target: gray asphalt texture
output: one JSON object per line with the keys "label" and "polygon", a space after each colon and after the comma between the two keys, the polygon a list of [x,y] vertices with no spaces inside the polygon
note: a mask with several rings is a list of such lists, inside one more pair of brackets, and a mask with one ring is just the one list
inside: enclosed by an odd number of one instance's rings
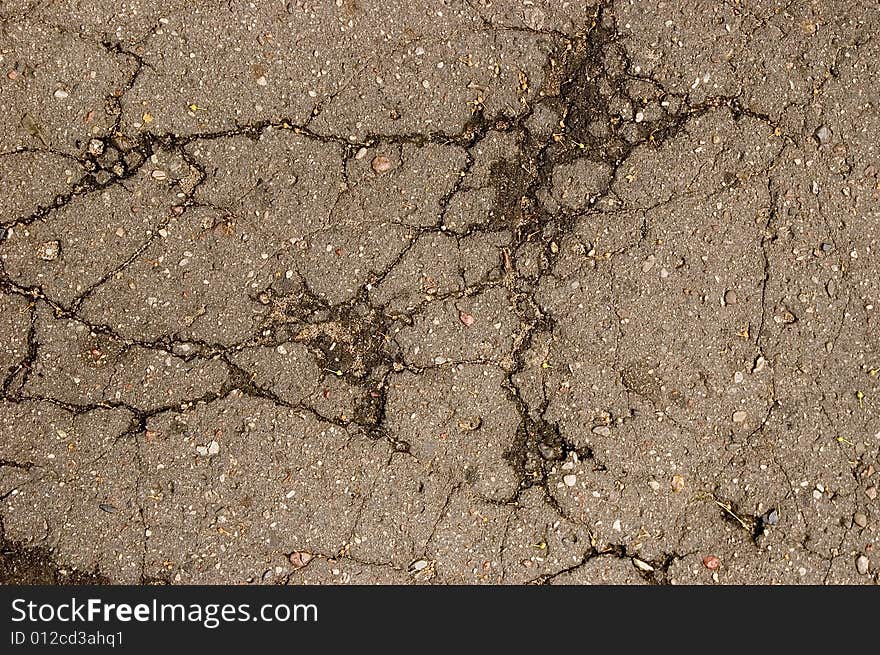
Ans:
{"label": "gray asphalt texture", "polygon": [[472,0],[408,1],[3,0],[0,5],[0,581],[19,582],[208,583],[877,584],[880,519],[880,211],[878,178],[880,7],[877,2]]}

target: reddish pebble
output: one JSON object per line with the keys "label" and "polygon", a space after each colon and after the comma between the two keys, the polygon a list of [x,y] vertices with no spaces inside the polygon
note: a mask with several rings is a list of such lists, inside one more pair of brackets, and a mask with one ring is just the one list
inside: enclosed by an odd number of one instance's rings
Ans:
{"label": "reddish pebble", "polygon": [[371,161],[371,166],[375,173],[380,174],[386,173],[392,169],[393,165],[390,159],[383,155],[378,155]]}
{"label": "reddish pebble", "polygon": [[717,556],[713,555],[709,555],[703,558],[703,563],[706,568],[713,571],[718,569],[721,565],[721,561]]}
{"label": "reddish pebble", "polygon": [[289,560],[295,569],[301,568],[308,564],[313,558],[313,554],[303,551],[294,552],[289,555]]}
{"label": "reddish pebble", "polygon": [[7,78],[11,80],[16,80],[18,76],[18,75],[17,71],[13,70],[12,70],[7,73]]}
{"label": "reddish pebble", "polygon": [[462,323],[466,326],[470,327],[475,323],[475,319],[473,315],[460,310],[460,314],[459,316]]}

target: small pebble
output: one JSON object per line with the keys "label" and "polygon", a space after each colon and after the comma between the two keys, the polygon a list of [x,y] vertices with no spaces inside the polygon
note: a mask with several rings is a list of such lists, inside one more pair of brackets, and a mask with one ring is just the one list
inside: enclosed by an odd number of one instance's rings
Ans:
{"label": "small pebble", "polygon": [[653,566],[646,562],[638,558],[633,558],[633,564],[639,569],[643,571],[650,572],[655,570]]}
{"label": "small pebble", "polygon": [[866,575],[868,572],[870,563],[868,558],[864,555],[860,555],[856,561],[856,567],[859,574]]}
{"label": "small pebble", "polygon": [[597,426],[592,428],[592,432],[598,435],[607,437],[610,436],[611,432],[610,428],[606,426]]}
{"label": "small pebble", "polygon": [[389,158],[383,155],[378,155],[371,161],[371,167],[376,174],[383,174],[389,171],[393,168],[393,163]]}
{"label": "small pebble", "polygon": [[219,453],[220,448],[219,444],[216,440],[212,440],[207,446],[197,446],[196,451],[199,455],[205,457],[215,455]]}
{"label": "small pebble", "polygon": [[732,418],[733,422],[738,423],[742,423],[746,421],[747,417],[747,412],[739,410],[733,413]]}
{"label": "small pebble", "polygon": [[68,92],[62,89],[57,89],[53,94],[55,98],[60,99],[65,99],[69,96]]}
{"label": "small pebble", "polygon": [[725,305],[733,305],[737,303],[738,298],[737,294],[735,290],[730,289],[725,292],[723,299]]}
{"label": "small pebble", "polygon": [[291,553],[288,559],[295,569],[298,569],[303,567],[313,559],[313,555],[311,553],[303,551],[298,551]]}
{"label": "small pebble", "polygon": [[853,520],[855,525],[861,528],[867,527],[867,515],[861,512],[857,512],[854,516]]}
{"label": "small pebble", "polygon": [[789,325],[795,322],[797,318],[790,310],[784,307],[780,307],[777,312],[774,316],[774,321],[779,324]]}
{"label": "small pebble", "polygon": [[474,316],[464,311],[460,311],[459,316],[460,320],[464,325],[468,327],[472,326],[475,322]]}
{"label": "small pebble", "polygon": [[572,487],[577,483],[577,479],[576,475],[571,474],[564,476],[563,480],[566,486]]}
{"label": "small pebble", "polygon": [[717,556],[713,555],[709,555],[703,558],[703,563],[706,568],[713,571],[718,569],[721,565],[721,561]]}
{"label": "small pebble", "polygon": [[660,483],[655,480],[650,480],[648,483],[649,487],[654,491],[658,491],[660,488]]}
{"label": "small pebble", "polygon": [[154,179],[159,180],[165,180],[167,177],[166,171],[158,170],[159,169],[152,171],[151,175]]}
{"label": "small pebble", "polygon": [[671,485],[673,492],[679,492],[683,490],[685,486],[685,480],[683,476],[679,475],[673,475]]}
{"label": "small pebble", "polygon": [[877,487],[873,486],[869,488],[865,492],[869,499],[874,500],[877,498]]}
{"label": "small pebble", "polygon": [[832,138],[832,132],[827,126],[823,125],[818,128],[814,134],[815,139],[821,144],[825,144]]}

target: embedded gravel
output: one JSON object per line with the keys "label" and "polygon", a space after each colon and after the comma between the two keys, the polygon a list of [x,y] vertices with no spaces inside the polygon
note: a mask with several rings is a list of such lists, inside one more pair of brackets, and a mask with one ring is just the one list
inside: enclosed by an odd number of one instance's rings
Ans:
{"label": "embedded gravel", "polygon": [[877,584],[880,567],[880,184],[878,180],[880,6],[875,2],[787,1],[334,0],[330,1],[22,0],[0,4],[0,577],[3,583],[525,584]]}

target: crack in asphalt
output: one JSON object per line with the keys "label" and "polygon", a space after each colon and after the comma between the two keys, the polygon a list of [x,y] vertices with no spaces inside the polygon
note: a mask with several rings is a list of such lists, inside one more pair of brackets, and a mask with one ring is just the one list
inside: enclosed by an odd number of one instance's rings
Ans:
{"label": "crack in asphalt", "polygon": [[[131,415],[128,427],[91,461],[108,456],[117,443],[133,439],[137,463],[134,496],[141,499],[146,479],[141,439],[151,419],[167,413],[181,413],[239,395],[310,416],[316,422],[387,444],[390,462],[396,452],[419,461],[412,439],[389,428],[389,392],[397,376],[468,364],[501,369],[506,400],[519,422],[502,455],[516,482],[502,498],[477,497],[487,505],[517,510],[529,489],[540,489],[544,505],[562,520],[593,529],[560,503],[554,477],[562,463],[573,459],[598,476],[611,475],[611,466],[595,446],[567,439],[558,421],[549,417],[552,398],[542,376],[540,401],[535,403],[519,378],[531,368],[530,355],[542,338],[554,342],[562,318],[538,298],[542,285],[558,278],[556,271],[565,254],[559,245],[574,237],[580,221],[618,211],[606,202],[626,204],[616,189],[625,165],[646,149],[657,151],[688,134],[692,122],[726,111],[734,125],[757,120],[784,144],[760,173],[766,176],[766,217],[760,227],[759,317],[747,327],[757,360],[769,361],[780,340],[768,345],[778,272],[771,252],[782,217],[782,191],[774,173],[786,148],[802,139],[771,114],[749,106],[742,87],[736,95],[707,95],[697,102],[638,69],[624,46],[613,1],[599,2],[585,30],[573,35],[554,28],[538,29],[498,23],[467,0],[487,32],[518,32],[550,39],[542,85],[531,98],[523,91],[521,107],[488,114],[478,105],[458,132],[435,131],[392,133],[369,132],[360,139],[317,131],[313,123],[343,92],[345,85],[317,103],[306,121],[266,119],[225,129],[183,134],[148,130],[124,135],[125,99],[151,64],[145,56],[106,36],[99,43],[109,56],[122,58],[132,67],[122,86],[106,98],[105,112],[114,119],[108,133],[77,144],[81,154],[24,146],[2,154],[47,153],[76,163],[84,172],[68,189],[29,212],[0,222],[0,248],[31,225],[51,223],[58,211],[95,194],[136,181],[158,153],[178,157],[189,169],[185,186],[180,179],[167,186],[179,192],[168,213],[126,257],[64,303],[43,285],[15,278],[0,259],[0,293],[27,301],[29,318],[24,354],[3,373],[2,400],[12,405],[49,404],[75,416],[116,408]],[[171,220],[205,207],[221,212],[209,229],[223,228],[223,205],[201,197],[212,172],[189,146],[244,137],[257,144],[271,131],[287,132],[340,153],[342,186],[329,213],[332,217],[345,194],[357,189],[347,170],[364,150],[439,147],[464,151],[464,163],[453,170],[454,180],[440,196],[434,223],[409,226],[405,242],[344,301],[333,303],[312,288],[301,270],[285,289],[274,282],[248,295],[250,302],[267,310],[245,339],[224,344],[176,332],[150,339],[128,336],[114,326],[89,321],[82,310],[94,295],[142,259]],[[80,403],[28,391],[44,345],[38,340],[41,307],[58,322],[67,321],[121,345],[174,356],[184,363],[221,362],[227,373],[218,390],[146,408],[134,402],[112,399]],[[452,359],[433,366],[410,362],[396,330],[428,316],[432,307],[481,296],[490,289],[504,292],[517,325],[509,348],[499,356]],[[375,299],[375,290],[388,282],[418,245],[432,235],[451,237],[459,246],[478,236],[501,236],[493,267],[469,283],[463,263],[458,265],[459,286],[424,296],[401,312]],[[628,400],[631,395],[644,400],[688,438],[697,439],[702,431],[671,415],[659,398],[639,387],[621,357],[629,337],[617,301],[621,260],[647,246],[655,232],[650,213],[687,197],[713,198],[734,184],[721,183],[719,188],[671,195],[641,209],[636,239],[591,260],[608,262],[614,340],[612,369],[629,408],[629,415],[607,414],[608,426],[639,417]],[[259,373],[234,358],[250,350],[284,347],[288,342],[306,347],[322,380],[335,380],[356,395],[352,414],[328,414],[309,398],[293,403],[271,385],[257,384]],[[645,560],[631,543],[593,543],[573,565],[532,577],[531,584],[548,584],[601,558],[627,559],[646,582],[665,585],[672,580],[671,566],[696,554],[668,551]],[[482,157],[478,152],[491,138],[509,138],[515,148],[489,165],[486,187],[495,194],[484,218],[455,228],[448,221],[453,203],[470,190]],[[553,201],[555,170],[576,162],[606,167],[608,180],[578,208]],[[718,519],[744,531],[757,549],[769,526],[764,516],[748,512],[742,502],[726,497],[718,480],[728,472],[719,469],[702,482],[718,510]],[[13,570],[0,577],[38,575],[58,583],[63,566],[54,563],[47,549],[7,540],[0,513],[0,548]],[[337,553],[309,551],[314,560],[344,560],[407,574],[407,568],[393,562],[351,556],[348,551],[377,483],[376,479],[360,500],[347,541]],[[736,441],[749,445],[763,437],[782,405],[775,370],[757,424]],[[661,110],[659,117],[624,122],[611,106],[612,96],[648,108],[647,87]],[[469,481],[467,475],[448,489],[422,552],[425,560],[455,496]],[[827,93],[828,81],[838,79],[842,59],[870,42],[866,37],[836,49],[830,75],[814,91],[814,97]],[[139,582],[172,581],[150,573],[148,538],[143,535]],[[502,581],[508,570],[504,560],[515,510],[505,515],[500,550]],[[532,126],[532,120],[544,109],[557,119],[542,137]],[[0,467],[31,473],[40,464],[2,457]],[[787,480],[787,496],[796,496],[797,485],[774,451],[772,458]],[[853,293],[849,289],[832,346],[841,338]],[[99,568],[71,579],[106,582]],[[141,502],[136,509],[142,535],[150,525]],[[773,18],[752,16],[756,32]],[[309,562],[281,578],[290,584]],[[643,98],[635,97],[629,88],[642,84]],[[829,578],[836,556],[829,556],[825,580]],[[613,56],[620,60],[615,73],[607,63]],[[826,212],[817,199],[827,229]],[[808,523],[798,504],[801,523]],[[843,549],[845,533],[835,548]]]}

